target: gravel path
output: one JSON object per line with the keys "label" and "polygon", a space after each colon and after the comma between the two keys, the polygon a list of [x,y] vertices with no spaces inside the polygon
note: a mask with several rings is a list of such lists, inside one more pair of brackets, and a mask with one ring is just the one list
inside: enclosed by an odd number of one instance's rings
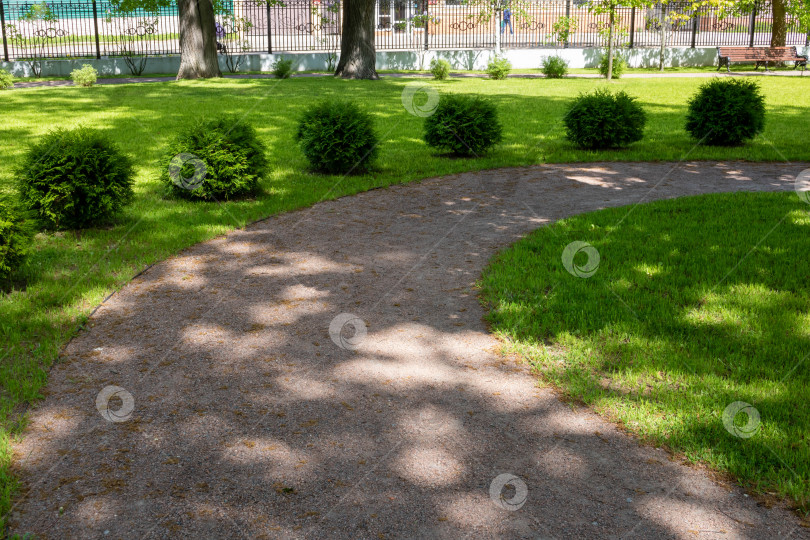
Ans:
{"label": "gravel path", "polygon": [[[565,405],[515,360],[497,355],[498,342],[488,334],[473,285],[490,256],[531,230],[565,216],[606,207],[707,192],[791,190],[796,175],[810,164],[689,163],[605,164],[551,165],[463,174],[368,192],[275,217],[194,247],[148,270],[99,308],[84,331],[70,343],[50,376],[46,398],[31,414],[31,423],[17,450],[17,468],[27,489],[12,513],[12,532],[35,532],[38,538],[757,538],[810,538],[793,513],[777,506],[769,509],[734,487],[713,482],[705,473],[670,460],[663,450],[644,447],[586,409]],[[99,392],[111,384],[123,388],[105,409]],[[510,475],[519,478],[498,497],[489,496]]]}
{"label": "gravel path", "polygon": [[[701,78],[747,76],[803,76],[805,72],[796,70],[788,71],[767,71],[737,71],[729,73],[722,71],[683,73],[679,72],[671,73],[625,73],[622,78]],[[176,77],[150,77],[133,77],[99,78],[97,84],[104,85],[138,83],[167,82],[175,81]],[[18,82],[11,88],[53,87],[60,86],[74,86],[71,80],[50,80],[48,81],[38,81]],[[381,73],[382,78],[432,78],[431,74],[409,73]],[[274,78],[273,74],[224,74],[224,78],[239,79],[253,79]],[[477,73],[451,73],[450,78],[486,78],[487,74]],[[541,79],[546,77],[541,74],[510,74],[507,78],[518,78]],[[579,74],[567,74],[568,78],[598,79],[602,77],[597,74]],[[299,73],[292,76],[297,77],[332,77],[327,73]]]}

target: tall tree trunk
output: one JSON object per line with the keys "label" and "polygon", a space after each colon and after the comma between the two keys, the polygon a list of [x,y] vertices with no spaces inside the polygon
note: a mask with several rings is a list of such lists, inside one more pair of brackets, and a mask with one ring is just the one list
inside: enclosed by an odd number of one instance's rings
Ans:
{"label": "tall tree trunk", "polygon": [[771,47],[783,47],[786,43],[787,25],[785,0],[772,0],[772,8],[773,20],[771,42]]}
{"label": "tall tree trunk", "polygon": [[660,23],[661,31],[660,29],[661,34],[660,55],[660,65],[659,69],[662,73],[665,69],[665,59],[667,31],[666,24],[666,5],[662,3],[661,8],[661,18]]}
{"label": "tall tree trunk", "polygon": [[374,16],[375,0],[343,0],[344,19],[342,31],[341,56],[334,75],[345,78],[358,79],[379,79],[376,69],[376,52],[375,45]]}
{"label": "tall tree trunk", "polygon": [[177,79],[188,79],[221,77],[217,55],[214,10],[212,0],[178,0],[181,61]]}
{"label": "tall tree trunk", "polygon": [[611,8],[609,21],[608,52],[608,67],[607,80],[610,81],[612,80],[613,71],[614,47],[613,40],[615,21],[615,8]]}

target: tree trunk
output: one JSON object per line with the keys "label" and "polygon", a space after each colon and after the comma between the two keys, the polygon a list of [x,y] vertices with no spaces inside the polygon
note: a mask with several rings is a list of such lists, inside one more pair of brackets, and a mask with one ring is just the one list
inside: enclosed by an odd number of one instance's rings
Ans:
{"label": "tree trunk", "polygon": [[665,69],[665,62],[666,40],[667,35],[666,22],[666,6],[662,4],[661,7],[661,19],[660,23],[661,29],[660,62],[660,70],[662,73]]}
{"label": "tree trunk", "polygon": [[180,26],[179,25],[181,60],[177,79],[188,79],[221,77],[217,55],[214,10],[212,0],[177,0]]}
{"label": "tree trunk", "polygon": [[607,80],[612,81],[613,60],[614,50],[613,40],[615,21],[615,9],[611,9],[610,14],[609,24],[608,51],[608,67]]}
{"label": "tree trunk", "polygon": [[375,0],[343,0],[344,19],[342,33],[341,53],[335,76],[353,79],[379,79],[376,69],[376,52],[375,45],[374,16]]}
{"label": "tree trunk", "polygon": [[785,0],[772,0],[772,8],[773,20],[771,42],[771,47],[783,47],[786,43],[787,25]]}

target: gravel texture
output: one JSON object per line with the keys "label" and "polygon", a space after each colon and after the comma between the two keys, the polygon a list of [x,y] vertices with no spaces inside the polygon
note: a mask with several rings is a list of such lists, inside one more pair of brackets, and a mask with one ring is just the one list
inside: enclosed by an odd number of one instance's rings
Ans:
{"label": "gravel texture", "polygon": [[[730,163],[550,165],[462,174],[363,193],[272,218],[191,248],[149,269],[102,305],[51,372],[46,398],[31,413],[31,422],[17,450],[16,466],[25,486],[13,509],[11,532],[35,532],[38,538],[558,538],[810,538],[796,516],[779,505],[764,504],[733,486],[712,481],[705,471],[673,461],[664,450],[645,447],[587,409],[564,404],[517,360],[499,356],[497,339],[488,334],[474,285],[490,256],[535,228],[566,216],[607,207],[708,192],[792,190],[796,175],[810,165]],[[105,407],[98,393],[111,384],[125,389]],[[498,497],[498,482],[519,478]]]}

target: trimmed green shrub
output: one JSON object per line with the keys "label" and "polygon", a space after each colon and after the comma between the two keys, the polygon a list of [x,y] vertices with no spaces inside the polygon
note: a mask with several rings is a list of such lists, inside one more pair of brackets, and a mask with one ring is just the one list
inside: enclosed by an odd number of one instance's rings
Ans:
{"label": "trimmed green shrub", "polygon": [[13,87],[14,83],[14,79],[12,75],[8,71],[0,69],[0,90],[9,88]]}
{"label": "trimmed green shrub", "polygon": [[98,74],[97,70],[92,66],[88,64],[83,64],[82,68],[73,70],[70,75],[70,77],[77,86],[89,87],[96,83]]}
{"label": "trimmed green shrub", "polygon": [[451,67],[450,63],[446,60],[442,59],[432,59],[430,65],[430,70],[435,80],[444,80],[448,78],[450,73]]}
{"label": "trimmed green shrub", "polygon": [[268,173],[267,149],[252,126],[237,116],[223,115],[207,120],[201,120],[180,131],[167,148],[164,155],[165,168],[161,174],[161,180],[174,195],[193,200],[225,200],[253,193],[257,190],[259,182]]}
{"label": "trimmed green shrub", "polygon": [[378,152],[377,147],[378,140],[371,115],[359,108],[356,102],[328,99],[313,105],[306,110],[299,123],[296,135],[296,140],[305,156],[314,170],[332,174],[366,173],[372,166]]}
{"label": "trimmed green shrub", "polygon": [[23,221],[20,215],[11,203],[0,199],[0,285],[6,283],[11,274],[21,265],[26,253],[30,237],[27,230],[23,225]]}
{"label": "trimmed green shrub", "polygon": [[722,79],[713,79],[701,86],[696,94],[689,100],[686,127],[687,132],[702,144],[711,145],[740,145],[763,131],[765,123],[765,101],[758,83],[749,79],[724,78]]}
{"label": "trimmed green shrub", "polygon": [[543,57],[541,64],[541,71],[549,78],[562,78],[566,76],[568,72],[568,63],[565,59],[558,55],[552,55],[554,56]]}
{"label": "trimmed green shrub", "polygon": [[490,60],[487,66],[486,71],[490,78],[496,80],[502,80],[506,78],[512,68],[511,62],[505,58],[497,56]]}
{"label": "trimmed green shrub", "polygon": [[134,171],[132,160],[119,149],[104,132],[86,127],[80,127],[72,130],[58,129],[50,132],[29,148],[16,172],[22,202],[46,227],[61,228],[84,228],[106,222],[131,201],[133,195],[132,186]]}
{"label": "trimmed green shrub", "polygon": [[479,156],[502,140],[502,127],[498,119],[496,108],[492,102],[479,96],[445,95],[441,99],[433,115],[426,117],[424,127],[425,131],[424,138],[428,146],[448,150],[456,155]]}
{"label": "trimmed green shrub", "polygon": [[[612,78],[621,78],[627,66],[626,59],[621,55],[617,53],[614,53],[613,66],[613,71]],[[604,53],[601,58],[598,67],[599,72],[602,77],[607,78],[608,72],[608,65],[609,55]]]}
{"label": "trimmed green shrub", "polygon": [[293,72],[292,68],[293,62],[291,59],[279,59],[272,64],[272,73],[276,78],[283,79],[290,78]]}
{"label": "trimmed green shrub", "polygon": [[646,123],[646,113],[636,100],[623,91],[613,94],[606,87],[590,93],[580,94],[569,107],[564,116],[564,121],[567,131],[567,138],[577,146],[588,149],[620,148],[642,139],[644,127]]}

